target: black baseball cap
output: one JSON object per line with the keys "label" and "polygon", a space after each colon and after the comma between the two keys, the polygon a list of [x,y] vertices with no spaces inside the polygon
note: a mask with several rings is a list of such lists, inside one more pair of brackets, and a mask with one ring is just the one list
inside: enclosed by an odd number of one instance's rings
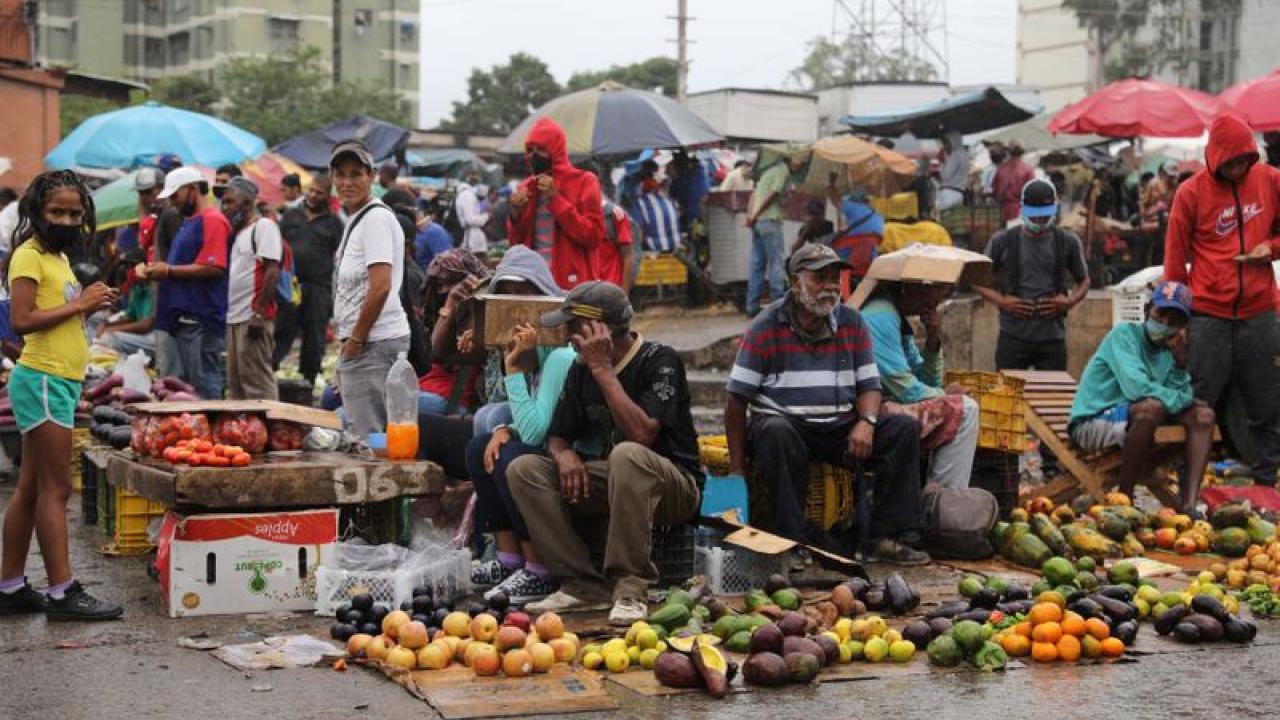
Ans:
{"label": "black baseball cap", "polygon": [[1022,215],[1034,218],[1056,216],[1058,210],[1056,189],[1049,181],[1042,179],[1033,179],[1024,185],[1021,194]]}
{"label": "black baseball cap", "polygon": [[839,256],[831,247],[816,243],[807,243],[793,253],[788,262],[788,273],[793,276],[802,271],[817,271],[834,265],[844,269],[851,269],[850,265]]}
{"label": "black baseball cap", "polygon": [[540,324],[545,327],[557,327],[565,324],[574,318],[580,318],[600,321],[608,325],[620,325],[630,321],[634,313],[628,297],[619,286],[603,281],[589,281],[576,287],[565,297],[561,308],[544,314],[540,318]]}
{"label": "black baseball cap", "polygon": [[351,156],[366,167],[372,170],[374,165],[372,155],[366,144],[356,138],[336,143],[332,150],[329,161],[329,167],[333,168],[344,156]]}

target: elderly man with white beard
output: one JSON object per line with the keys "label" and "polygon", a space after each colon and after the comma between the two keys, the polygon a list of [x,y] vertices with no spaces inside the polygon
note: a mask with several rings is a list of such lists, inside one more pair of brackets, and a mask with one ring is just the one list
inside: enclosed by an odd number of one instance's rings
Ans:
{"label": "elderly man with white beard", "polygon": [[930,557],[921,550],[920,425],[907,415],[880,416],[881,388],[869,330],[856,309],[840,304],[840,270],[850,267],[825,245],[809,244],[797,250],[787,262],[792,289],[756,317],[742,339],[728,385],[725,418],[732,475],[743,477],[750,463],[757,481],[768,484],[775,533],[847,556],[851,550],[805,519],[810,461],[822,461],[849,467],[864,463],[874,474],[873,499],[869,532],[872,560],[907,565],[928,563]]}

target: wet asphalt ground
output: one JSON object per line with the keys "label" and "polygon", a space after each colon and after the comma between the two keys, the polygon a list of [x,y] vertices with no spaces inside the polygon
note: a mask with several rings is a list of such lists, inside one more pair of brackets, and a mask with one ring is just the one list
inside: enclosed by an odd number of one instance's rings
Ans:
{"label": "wet asphalt ground", "polygon": [[[147,576],[145,557],[111,558],[96,552],[102,535],[80,523],[78,508],[72,508],[71,517],[74,573],[91,591],[125,604],[123,621],[94,624],[47,623],[42,616],[0,619],[0,718],[51,720],[169,718],[222,720],[280,718],[406,718],[437,717],[430,707],[373,671],[357,668],[341,674],[325,667],[242,673],[202,652],[177,646],[179,638],[201,634],[225,643],[252,642],[273,634],[326,632],[328,621],[304,614],[285,618],[233,616],[169,619],[162,606],[159,586]],[[1210,650],[1140,657],[1137,661],[1107,665],[1026,667],[1001,673],[942,672],[732,695],[721,702],[697,695],[654,700],[608,684],[621,709],[612,713],[585,714],[574,717],[815,719],[820,718],[1041,718],[1067,719],[1262,718],[1280,716],[1276,668],[1280,666],[1280,622],[1263,622],[1256,646],[1241,648],[1218,644]],[[927,567],[908,576],[913,584],[955,583],[950,571]],[[38,551],[34,547],[27,573],[38,588],[46,584]],[[0,506],[7,505],[12,484],[0,484]]]}

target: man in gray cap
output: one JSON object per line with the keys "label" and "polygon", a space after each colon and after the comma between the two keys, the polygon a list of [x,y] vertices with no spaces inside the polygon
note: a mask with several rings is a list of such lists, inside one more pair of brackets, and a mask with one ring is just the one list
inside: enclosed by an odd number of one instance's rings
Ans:
{"label": "man in gray cap", "polygon": [[277,386],[272,363],[274,344],[274,321],[278,310],[276,289],[283,255],[283,241],[279,227],[273,220],[259,215],[256,208],[258,188],[248,177],[238,176],[230,179],[223,194],[221,208],[231,226],[233,237],[229,260],[226,341],[227,395],[229,399],[278,399]]}
{"label": "man in gray cap", "polygon": [[792,287],[783,298],[764,309],[744,334],[727,386],[725,420],[732,476],[743,477],[750,459],[758,481],[768,483],[776,533],[846,555],[850,550],[807,521],[805,512],[811,461],[828,462],[848,467],[866,462],[874,474],[873,501],[868,532],[875,560],[900,564],[924,564],[930,557],[914,547],[921,544],[920,424],[908,415],[881,415],[881,387],[870,332],[859,312],[840,303],[840,272],[849,266],[827,245],[805,244],[787,262]]}
{"label": "man in gray cap", "polygon": [[[542,316],[543,326],[567,326],[578,357],[567,378],[548,433],[548,456],[526,455],[513,461],[507,471],[508,484],[544,567],[525,567],[561,589],[526,607],[534,612],[583,610],[604,606],[612,583],[611,624],[628,625],[646,616],[647,587],[657,580],[657,571],[650,557],[653,526],[682,526],[697,514],[701,495],[701,477],[697,438],[690,411],[690,396],[682,361],[672,348],[648,341],[629,329],[633,313],[628,297],[617,285],[591,280],[571,290],[560,309]],[[602,576],[592,565],[588,544],[572,530],[573,515],[609,517]]]}

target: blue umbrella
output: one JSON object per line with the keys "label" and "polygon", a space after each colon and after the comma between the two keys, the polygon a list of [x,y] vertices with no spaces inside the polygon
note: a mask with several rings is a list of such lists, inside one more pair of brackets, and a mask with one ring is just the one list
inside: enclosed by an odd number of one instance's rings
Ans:
{"label": "blue umbrella", "polygon": [[177,154],[184,163],[215,167],[227,163],[237,163],[257,157],[266,150],[265,142],[259,137],[217,118],[152,102],[98,115],[86,120],[45,157],[45,166],[55,169],[82,167],[130,168],[150,157],[165,153]]}

